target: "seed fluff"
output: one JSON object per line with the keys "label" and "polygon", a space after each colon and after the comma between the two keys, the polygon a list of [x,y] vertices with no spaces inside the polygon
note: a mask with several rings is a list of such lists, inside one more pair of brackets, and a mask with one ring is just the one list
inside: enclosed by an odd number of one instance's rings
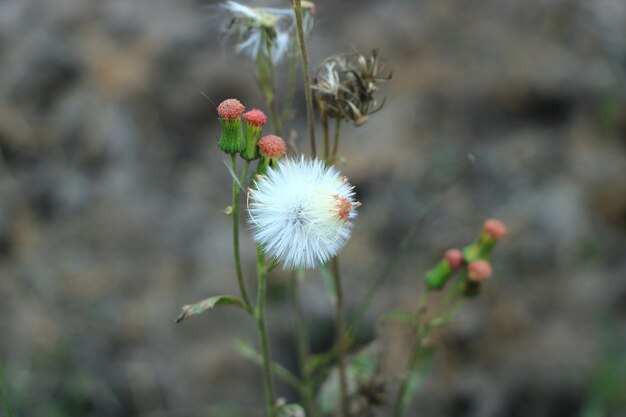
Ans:
{"label": "seed fluff", "polygon": [[248,196],[249,223],[253,229],[253,239],[264,248],[267,255],[283,263],[285,269],[304,268],[313,269],[317,263],[325,263],[337,254],[351,236],[352,220],[357,216],[356,209],[361,204],[355,201],[353,187],[334,167],[329,167],[319,160],[308,160],[303,157],[299,159],[281,159],[275,168],[269,169],[265,175],[258,177]]}

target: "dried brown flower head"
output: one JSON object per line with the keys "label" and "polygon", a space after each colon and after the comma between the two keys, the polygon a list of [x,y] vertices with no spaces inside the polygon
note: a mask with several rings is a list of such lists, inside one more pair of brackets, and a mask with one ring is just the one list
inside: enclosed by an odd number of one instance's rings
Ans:
{"label": "dried brown flower head", "polygon": [[384,99],[379,102],[376,96],[380,83],[389,80],[392,74],[385,71],[384,62],[379,59],[378,50],[373,50],[371,56],[367,57],[357,52],[337,54],[328,58],[318,67],[312,88],[315,92],[318,105],[330,117],[351,120],[357,127],[368,121],[368,115],[376,112],[381,109],[384,104]]}

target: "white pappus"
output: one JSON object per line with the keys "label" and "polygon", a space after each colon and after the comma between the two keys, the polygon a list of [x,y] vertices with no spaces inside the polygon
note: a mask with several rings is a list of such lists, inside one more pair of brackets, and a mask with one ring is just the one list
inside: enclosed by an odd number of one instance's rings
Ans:
{"label": "white pappus", "polygon": [[329,167],[319,160],[308,160],[303,157],[299,159],[285,158],[279,161],[276,167],[268,170],[267,174],[257,177],[254,187],[249,190],[248,199],[249,223],[252,227],[254,240],[263,247],[266,254],[282,263],[285,269],[304,268],[314,268],[318,262],[325,263],[337,254],[350,237],[352,225],[351,221],[357,214],[355,209],[361,205],[354,198],[354,187],[333,167]]}

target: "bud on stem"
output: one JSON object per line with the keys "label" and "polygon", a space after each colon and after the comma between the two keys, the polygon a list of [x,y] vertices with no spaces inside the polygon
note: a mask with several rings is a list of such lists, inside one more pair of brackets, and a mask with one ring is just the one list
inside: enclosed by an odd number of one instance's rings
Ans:
{"label": "bud on stem", "polygon": [[228,99],[219,104],[217,110],[220,118],[221,128],[221,135],[218,146],[222,151],[228,154],[235,154],[245,150],[245,143],[242,131],[241,120],[241,116],[245,108],[237,99]]}
{"label": "bud on stem", "polygon": [[432,290],[438,290],[444,287],[448,280],[453,275],[455,271],[461,269],[463,266],[463,256],[460,250],[456,249],[451,249],[446,252],[444,257],[436,266],[426,273],[425,279],[428,288]]}

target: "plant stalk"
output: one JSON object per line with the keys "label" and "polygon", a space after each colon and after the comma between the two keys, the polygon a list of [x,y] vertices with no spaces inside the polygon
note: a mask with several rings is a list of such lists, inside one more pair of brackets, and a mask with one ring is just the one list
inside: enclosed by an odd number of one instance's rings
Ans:
{"label": "plant stalk", "polygon": [[265,322],[266,277],[266,272],[265,257],[261,248],[257,246],[257,270],[258,284],[257,303],[255,311],[255,316],[260,340],[260,344],[263,361],[264,390],[266,399],[266,411],[268,417],[276,417],[275,396],[271,362]]}
{"label": "plant stalk", "polygon": [[347,344],[345,338],[345,326],[344,321],[345,309],[345,305],[341,282],[339,262],[339,258],[335,257],[332,261],[333,272],[336,294],[336,332],[340,386],[341,412],[342,417],[350,417],[348,393],[348,387],[346,370],[347,366],[346,355],[346,350]]}
{"label": "plant stalk", "polygon": [[293,0],[293,7],[296,19],[296,23],[299,46],[300,46],[303,69],[303,75],[305,87],[305,94],[307,118],[312,157],[316,157],[316,148],[313,106],[309,65],[302,20],[302,13],[301,0]]}
{"label": "plant stalk", "polygon": [[[232,210],[233,232],[233,250],[235,267],[238,284],[243,301],[248,311],[252,311],[252,305],[246,288],[241,265],[239,241],[239,194],[241,190],[235,179],[233,179],[232,188]],[[236,159],[236,155],[232,153],[231,157],[232,169],[237,177]],[[245,165],[243,177],[245,179],[248,164]]]}
{"label": "plant stalk", "polygon": [[304,404],[307,416],[312,417],[318,416],[318,414],[314,400],[314,387],[308,362],[309,358],[309,339],[299,291],[299,284],[304,274],[304,269],[298,269],[293,272],[291,278],[290,287],[293,312],[296,328],[296,340],[298,357],[298,361],[300,369],[302,386],[300,390]]}

